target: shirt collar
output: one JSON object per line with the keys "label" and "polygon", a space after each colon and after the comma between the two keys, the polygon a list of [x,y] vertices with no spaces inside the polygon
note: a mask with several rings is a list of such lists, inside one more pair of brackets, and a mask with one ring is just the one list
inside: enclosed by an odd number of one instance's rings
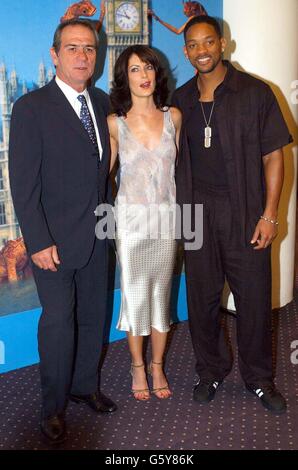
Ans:
{"label": "shirt collar", "polygon": [[[223,81],[216,89],[215,91],[215,95],[220,94],[224,91],[224,90],[229,89],[232,91],[237,91],[238,89],[238,85],[237,74],[239,73],[235,67],[228,61],[223,59],[223,63],[226,68],[227,68],[227,72]],[[191,90],[191,94],[195,93],[197,94],[199,93],[197,85],[197,76],[193,77],[190,89]]]}
{"label": "shirt collar", "polygon": [[77,97],[80,95],[84,95],[88,103],[89,98],[89,95],[86,87],[82,92],[79,93],[74,89],[58,77],[56,75],[55,80],[57,84],[62,91],[70,102],[76,103],[77,101]]}
{"label": "shirt collar", "polygon": [[227,72],[223,81],[222,84],[223,85],[227,87],[231,90],[233,91],[237,91],[238,89],[238,82],[237,78],[238,72],[236,68],[227,60],[223,60],[223,64],[227,67]]}

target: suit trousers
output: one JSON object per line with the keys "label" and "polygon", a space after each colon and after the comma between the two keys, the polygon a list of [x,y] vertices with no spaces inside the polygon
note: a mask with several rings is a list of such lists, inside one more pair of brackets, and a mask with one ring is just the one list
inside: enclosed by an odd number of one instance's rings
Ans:
{"label": "suit trousers", "polygon": [[69,393],[80,394],[92,394],[98,389],[98,369],[102,346],[104,322],[106,318],[108,278],[108,245],[106,240],[100,240],[96,239],[91,256],[87,264],[79,269],[66,269],[57,265],[58,271],[42,270],[33,265],[33,271],[42,310],[38,328],[38,341],[40,360],[40,369],[42,396],[42,416],[50,416],[64,411],[67,403]]}
{"label": "suit trousers", "polygon": [[271,252],[270,247],[264,250],[254,250],[251,245],[243,246],[240,236],[239,218],[232,211],[229,191],[206,185],[200,185],[200,189],[193,192],[194,204],[203,204],[203,247],[199,250],[185,252],[185,264],[190,331],[196,359],[196,370],[199,376],[212,380],[223,380],[232,368],[232,356],[222,324],[221,296],[226,278],[234,296],[236,311],[236,324],[240,373],[245,383],[253,385],[272,382],[272,354],[271,305]]}

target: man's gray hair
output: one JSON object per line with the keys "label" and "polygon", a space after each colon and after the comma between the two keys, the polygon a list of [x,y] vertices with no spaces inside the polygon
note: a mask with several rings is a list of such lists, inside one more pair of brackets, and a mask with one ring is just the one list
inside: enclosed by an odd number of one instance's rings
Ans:
{"label": "man's gray hair", "polygon": [[96,49],[98,49],[99,45],[99,39],[98,34],[92,22],[88,20],[84,19],[78,19],[80,18],[76,19],[73,19],[65,21],[59,24],[54,34],[53,42],[52,46],[55,50],[56,53],[58,53],[60,49],[61,45],[61,39],[62,31],[63,31],[65,27],[70,26],[78,26],[77,25],[85,27],[92,31],[94,35]]}

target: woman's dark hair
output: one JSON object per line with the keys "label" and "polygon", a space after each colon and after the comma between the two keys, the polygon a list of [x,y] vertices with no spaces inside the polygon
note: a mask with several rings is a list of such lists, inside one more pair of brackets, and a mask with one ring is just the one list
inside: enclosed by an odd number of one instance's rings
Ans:
{"label": "woman's dark hair", "polygon": [[114,79],[112,85],[110,96],[113,112],[119,116],[126,116],[132,106],[131,91],[130,93],[128,74],[128,64],[130,57],[134,54],[136,54],[142,62],[153,65],[156,75],[156,85],[153,97],[156,107],[161,110],[167,105],[168,92],[167,77],[158,57],[153,49],[147,46],[141,45],[134,45],[125,49],[120,55],[116,61],[114,69]]}

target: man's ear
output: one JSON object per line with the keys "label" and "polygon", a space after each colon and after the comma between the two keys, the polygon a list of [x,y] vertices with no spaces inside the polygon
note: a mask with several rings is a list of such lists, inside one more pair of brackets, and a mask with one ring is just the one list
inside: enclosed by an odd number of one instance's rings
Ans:
{"label": "man's ear", "polygon": [[50,54],[54,65],[56,66],[58,62],[58,57],[54,47],[53,46],[50,50]]}
{"label": "man's ear", "polygon": [[186,58],[187,59],[189,59],[186,46],[184,44],[183,49],[183,51]]}
{"label": "man's ear", "polygon": [[226,47],[227,43],[226,39],[225,38],[221,38],[221,42],[222,52],[223,53]]}

